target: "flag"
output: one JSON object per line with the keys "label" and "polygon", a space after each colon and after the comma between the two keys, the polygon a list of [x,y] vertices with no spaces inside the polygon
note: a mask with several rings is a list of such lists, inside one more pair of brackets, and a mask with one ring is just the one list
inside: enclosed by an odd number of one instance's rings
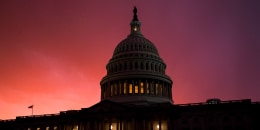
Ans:
{"label": "flag", "polygon": [[27,107],[29,108],[33,108],[33,105],[29,106]]}

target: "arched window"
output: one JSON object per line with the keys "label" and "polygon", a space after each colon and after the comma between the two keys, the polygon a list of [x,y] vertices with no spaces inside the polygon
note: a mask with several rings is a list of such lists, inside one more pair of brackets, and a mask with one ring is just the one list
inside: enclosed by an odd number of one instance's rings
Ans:
{"label": "arched window", "polygon": [[59,128],[56,126],[55,125],[53,129],[56,130]]}
{"label": "arched window", "polygon": [[129,66],[129,70],[132,70],[132,63],[130,61]]}
{"label": "arched window", "polygon": [[143,62],[141,62],[140,65],[142,67],[140,67],[142,71],[144,68]]}
{"label": "arched window", "polygon": [[127,70],[127,63],[125,61],[124,66],[124,70]]}
{"label": "arched window", "polygon": [[161,63],[159,66],[159,71],[161,74],[162,70],[161,72],[162,68]]}
{"label": "arched window", "polygon": [[159,65],[155,64],[155,71],[158,72],[158,66]]}
{"label": "arched window", "polygon": [[156,83],[155,86],[155,94],[158,95],[159,91],[158,93],[159,89],[158,83]]}
{"label": "arched window", "polygon": [[154,82],[150,83],[150,94],[153,95],[154,95],[154,83],[152,83]]}
{"label": "arched window", "polygon": [[146,67],[145,65],[146,69],[147,71],[149,67],[147,66],[149,65],[147,61],[146,63]]}
{"label": "arched window", "polygon": [[115,82],[113,86],[114,88],[114,95],[117,95],[118,94],[118,90],[117,85]]}
{"label": "arched window", "polygon": [[133,86],[132,84],[129,84],[129,93],[132,94]]}
{"label": "arched window", "polygon": [[117,63],[114,67],[115,71],[113,72],[117,72]]}
{"label": "arched window", "polygon": [[107,67],[107,73],[110,73],[110,67]]}
{"label": "arched window", "polygon": [[140,93],[143,94],[144,92],[144,83],[142,82],[140,82]]}
{"label": "arched window", "polygon": [[150,93],[150,89],[149,84],[150,83],[146,82],[146,93],[149,94]]}
{"label": "arched window", "polygon": [[169,97],[168,85],[164,86],[166,87],[166,96]]}
{"label": "arched window", "polygon": [[120,62],[119,67],[119,71],[123,70],[122,69],[122,64]]}
{"label": "arched window", "polygon": [[106,98],[106,91],[104,89],[103,94],[103,98],[102,99]]}
{"label": "arched window", "polygon": [[162,97],[163,91],[162,84],[160,84],[159,87],[159,91],[160,91],[159,93]]}
{"label": "arched window", "polygon": [[127,93],[127,89],[126,88],[127,84],[125,80],[123,87],[124,87],[123,93],[126,94]]}
{"label": "arched window", "polygon": [[114,68],[111,64],[111,71],[109,72],[113,73],[114,72]]}
{"label": "arched window", "polygon": [[110,90],[110,96],[113,96],[113,85],[111,83]]}
{"label": "arched window", "polygon": [[119,95],[123,94],[122,93],[122,84],[119,80],[119,87],[118,85],[119,89]]}
{"label": "arched window", "polygon": [[138,69],[138,62],[135,62],[135,69]]}
{"label": "arched window", "polygon": [[151,63],[151,70],[154,71],[154,65],[155,64]]}
{"label": "arched window", "polygon": [[138,84],[135,84],[135,89],[134,87],[135,92],[134,90],[135,94],[138,94],[139,93],[138,88]]}

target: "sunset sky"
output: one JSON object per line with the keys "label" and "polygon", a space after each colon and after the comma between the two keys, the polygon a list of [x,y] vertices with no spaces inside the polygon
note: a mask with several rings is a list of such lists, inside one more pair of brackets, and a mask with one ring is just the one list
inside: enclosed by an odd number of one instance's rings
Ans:
{"label": "sunset sky", "polygon": [[135,4],[138,10],[138,17],[142,24],[141,30],[145,37],[152,41],[157,48],[161,57],[167,65],[166,72],[173,80],[172,90],[174,103],[178,104],[204,102],[210,98],[218,98],[225,100],[252,99],[252,101],[260,101],[260,4],[259,0],[165,0],[161,1],[157,0],[104,0],[0,0],[0,119],[13,119],[17,116],[29,116],[32,110],[27,107],[34,104],[34,114],[50,114],[68,110],[76,110],[92,106],[100,101],[100,81],[106,73],[105,67],[112,55],[117,44],[128,36],[130,32],[130,22],[133,16],[132,11]]}

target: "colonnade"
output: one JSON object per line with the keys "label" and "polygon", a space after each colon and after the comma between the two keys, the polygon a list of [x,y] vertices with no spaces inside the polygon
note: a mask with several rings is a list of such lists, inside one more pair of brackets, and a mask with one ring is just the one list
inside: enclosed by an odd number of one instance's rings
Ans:
{"label": "colonnade", "polygon": [[152,62],[144,60],[135,60],[137,61],[132,61],[124,62],[112,63],[114,64],[110,63],[107,67],[107,74],[119,72],[124,71],[130,70],[129,71],[135,70],[138,71],[139,69],[139,71],[143,70],[144,71],[148,71],[160,73],[165,74],[165,70],[166,66],[165,65],[163,62]]}
{"label": "colonnade", "polygon": [[172,84],[163,81],[155,80],[147,80],[133,79],[129,79],[127,80],[120,80],[108,82],[102,85],[101,88],[101,99],[106,99],[104,98],[110,97],[124,95],[139,95],[156,96],[163,97],[171,99],[172,98],[171,85]]}

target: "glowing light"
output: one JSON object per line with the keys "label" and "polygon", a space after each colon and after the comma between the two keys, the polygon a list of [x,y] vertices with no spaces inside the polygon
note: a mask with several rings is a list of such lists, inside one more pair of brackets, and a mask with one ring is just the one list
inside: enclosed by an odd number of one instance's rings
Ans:
{"label": "glowing light", "polygon": [[157,126],[158,130],[160,127],[158,123]]}
{"label": "glowing light", "polygon": [[111,130],[113,129],[113,128],[112,124],[110,127]]}
{"label": "glowing light", "polygon": [[57,126],[54,126],[54,130],[57,130],[58,129]]}
{"label": "glowing light", "polygon": [[134,27],[134,31],[137,31],[137,27]]}
{"label": "glowing light", "polygon": [[132,93],[132,84],[129,84],[129,93]]}

